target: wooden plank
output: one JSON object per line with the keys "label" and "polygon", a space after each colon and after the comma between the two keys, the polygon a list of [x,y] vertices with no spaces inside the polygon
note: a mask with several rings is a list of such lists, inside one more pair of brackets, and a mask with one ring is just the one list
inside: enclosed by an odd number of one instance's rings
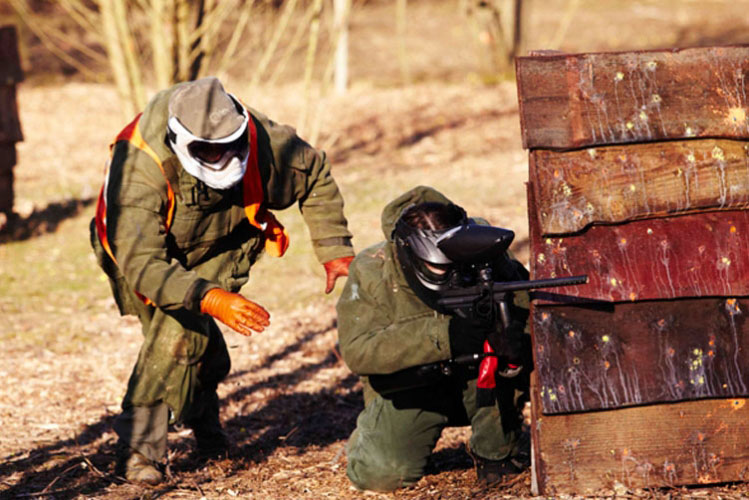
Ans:
{"label": "wooden plank", "polygon": [[749,406],[745,398],[693,401],[578,414],[546,416],[532,411],[533,470],[538,487],[538,495],[580,494],[592,495],[605,489],[610,491],[618,482],[630,489],[639,488],[742,481],[749,479]]}
{"label": "wooden plank", "polygon": [[19,118],[16,99],[16,92],[15,87],[7,85],[0,85],[0,114],[0,144],[14,143],[23,140]]}
{"label": "wooden plank", "polygon": [[645,404],[722,397],[749,397],[749,357],[743,354],[749,351],[749,323],[745,320],[749,309],[749,298],[708,298],[609,304],[587,304],[583,306],[534,306],[532,314],[535,366],[540,385],[540,397],[544,414],[552,414],[616,408]]}
{"label": "wooden plank", "polygon": [[535,192],[542,236],[577,232],[592,223],[610,223],[703,210],[728,209],[744,209],[749,207],[749,142],[743,141],[706,139],[611,146],[564,152],[545,150],[532,150],[534,168],[530,173]]}
{"label": "wooden plank", "polygon": [[2,26],[0,29],[0,85],[13,85],[23,80],[23,76],[20,61],[18,50],[16,30],[14,26]]}
{"label": "wooden plank", "polygon": [[596,145],[707,137],[740,139],[749,137],[749,122],[747,116],[746,78],[749,71],[749,45],[675,50],[555,55],[516,58],[516,68],[521,126],[524,148],[569,149]]}
{"label": "wooden plank", "polygon": [[560,287],[537,295],[542,298],[579,298],[608,301],[628,301],[671,298],[711,296],[749,296],[749,211],[725,211],[637,221],[615,226],[592,226],[582,233],[572,237],[540,238],[537,216],[530,214],[531,236],[531,272],[534,279],[588,274],[589,284],[569,287]]}

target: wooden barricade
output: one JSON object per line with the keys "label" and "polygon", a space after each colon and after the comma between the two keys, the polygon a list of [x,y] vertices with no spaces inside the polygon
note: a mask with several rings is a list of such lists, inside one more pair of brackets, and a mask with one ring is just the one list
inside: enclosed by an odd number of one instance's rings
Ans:
{"label": "wooden barricade", "polygon": [[530,150],[528,194],[532,279],[588,274],[589,284],[536,292],[531,311],[535,363],[532,420],[534,491],[541,494],[570,493],[587,494],[621,485],[628,488],[714,483],[749,479],[749,324],[749,130],[747,87],[749,83],[749,46],[618,53],[533,55],[516,61],[523,146]]}
{"label": "wooden barricade", "polygon": [[16,84],[21,81],[23,77],[18,53],[16,32],[13,26],[0,27],[0,213],[11,214],[13,210],[13,167],[16,162],[16,154],[15,143],[23,139],[21,131],[16,100]]}

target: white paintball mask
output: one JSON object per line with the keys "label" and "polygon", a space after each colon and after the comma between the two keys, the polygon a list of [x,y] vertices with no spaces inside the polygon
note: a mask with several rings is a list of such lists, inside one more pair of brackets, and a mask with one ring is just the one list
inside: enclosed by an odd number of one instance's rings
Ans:
{"label": "white paintball mask", "polygon": [[176,116],[171,116],[168,121],[168,135],[169,143],[184,169],[190,174],[212,188],[220,190],[227,189],[237,184],[244,176],[247,166],[249,155],[249,143],[248,130],[249,116],[244,108],[233,95],[228,94],[236,106],[237,112],[242,113],[242,122],[236,130],[227,136],[215,139],[208,139],[197,136],[190,132],[179,120]]}

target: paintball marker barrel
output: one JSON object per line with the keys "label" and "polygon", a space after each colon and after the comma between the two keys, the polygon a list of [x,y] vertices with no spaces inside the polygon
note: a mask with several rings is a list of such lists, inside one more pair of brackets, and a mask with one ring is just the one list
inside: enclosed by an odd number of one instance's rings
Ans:
{"label": "paintball marker barrel", "polygon": [[[495,282],[492,287],[493,293],[498,295],[508,292],[565,286],[583,284],[588,282],[588,275],[578,275],[580,276],[523,281],[515,281]],[[478,286],[469,287],[456,289],[443,292],[442,298],[438,299],[438,304],[449,308],[462,306],[474,302],[483,290]]]}

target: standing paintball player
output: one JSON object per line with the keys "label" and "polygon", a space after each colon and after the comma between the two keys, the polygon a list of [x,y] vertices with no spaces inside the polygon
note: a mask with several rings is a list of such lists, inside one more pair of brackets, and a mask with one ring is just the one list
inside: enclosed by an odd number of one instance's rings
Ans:
{"label": "standing paintball player", "polygon": [[[437,304],[440,294],[448,285],[458,267],[437,246],[440,238],[466,227],[476,228],[477,220],[467,218],[464,211],[434,189],[419,186],[393,200],[382,212],[382,227],[387,240],[363,250],[353,261],[348,280],[337,305],[340,347],[343,359],[352,371],[362,376],[365,405],[347,445],[349,478],[360,489],[388,491],[415,483],[423,476],[426,463],[443,429],[448,426],[472,426],[469,448],[481,484],[497,483],[506,475],[520,472],[524,465],[519,459],[519,421],[515,388],[527,392],[527,373],[531,368],[529,340],[526,331],[528,296],[526,292],[516,294],[509,304],[512,320],[497,342],[498,323],[459,316]],[[494,257],[494,279],[498,281],[528,280],[528,272],[503,249]],[[497,364],[498,357],[488,357],[474,366],[451,366],[451,373],[419,371],[440,362],[468,356],[477,359],[492,348],[506,364]],[[510,405],[500,405],[498,393],[500,389],[510,390]],[[513,232],[489,227],[509,236]]]}
{"label": "standing paintball player", "polygon": [[212,457],[225,451],[229,443],[220,423],[217,385],[230,371],[230,358],[216,319],[243,335],[261,332],[269,325],[269,313],[260,305],[237,293],[248,280],[250,268],[263,251],[281,257],[289,245],[288,233],[268,209],[284,209],[297,201],[308,228],[316,255],[326,270],[326,294],[333,290],[337,277],[346,275],[354,254],[343,210],[343,201],[325,155],[299,138],[291,127],[280,125],[246,106],[225,91],[219,80],[211,77],[176,85],[157,94],[142,112],[119,134],[113,144],[106,178],[91,227],[91,240],[97,259],[109,278],[120,313],[138,315],[145,337],[114,427],[123,446],[119,464],[128,480],[156,485],[164,479],[159,466],[166,453],[168,424],[180,422],[193,430],[199,454]]}

